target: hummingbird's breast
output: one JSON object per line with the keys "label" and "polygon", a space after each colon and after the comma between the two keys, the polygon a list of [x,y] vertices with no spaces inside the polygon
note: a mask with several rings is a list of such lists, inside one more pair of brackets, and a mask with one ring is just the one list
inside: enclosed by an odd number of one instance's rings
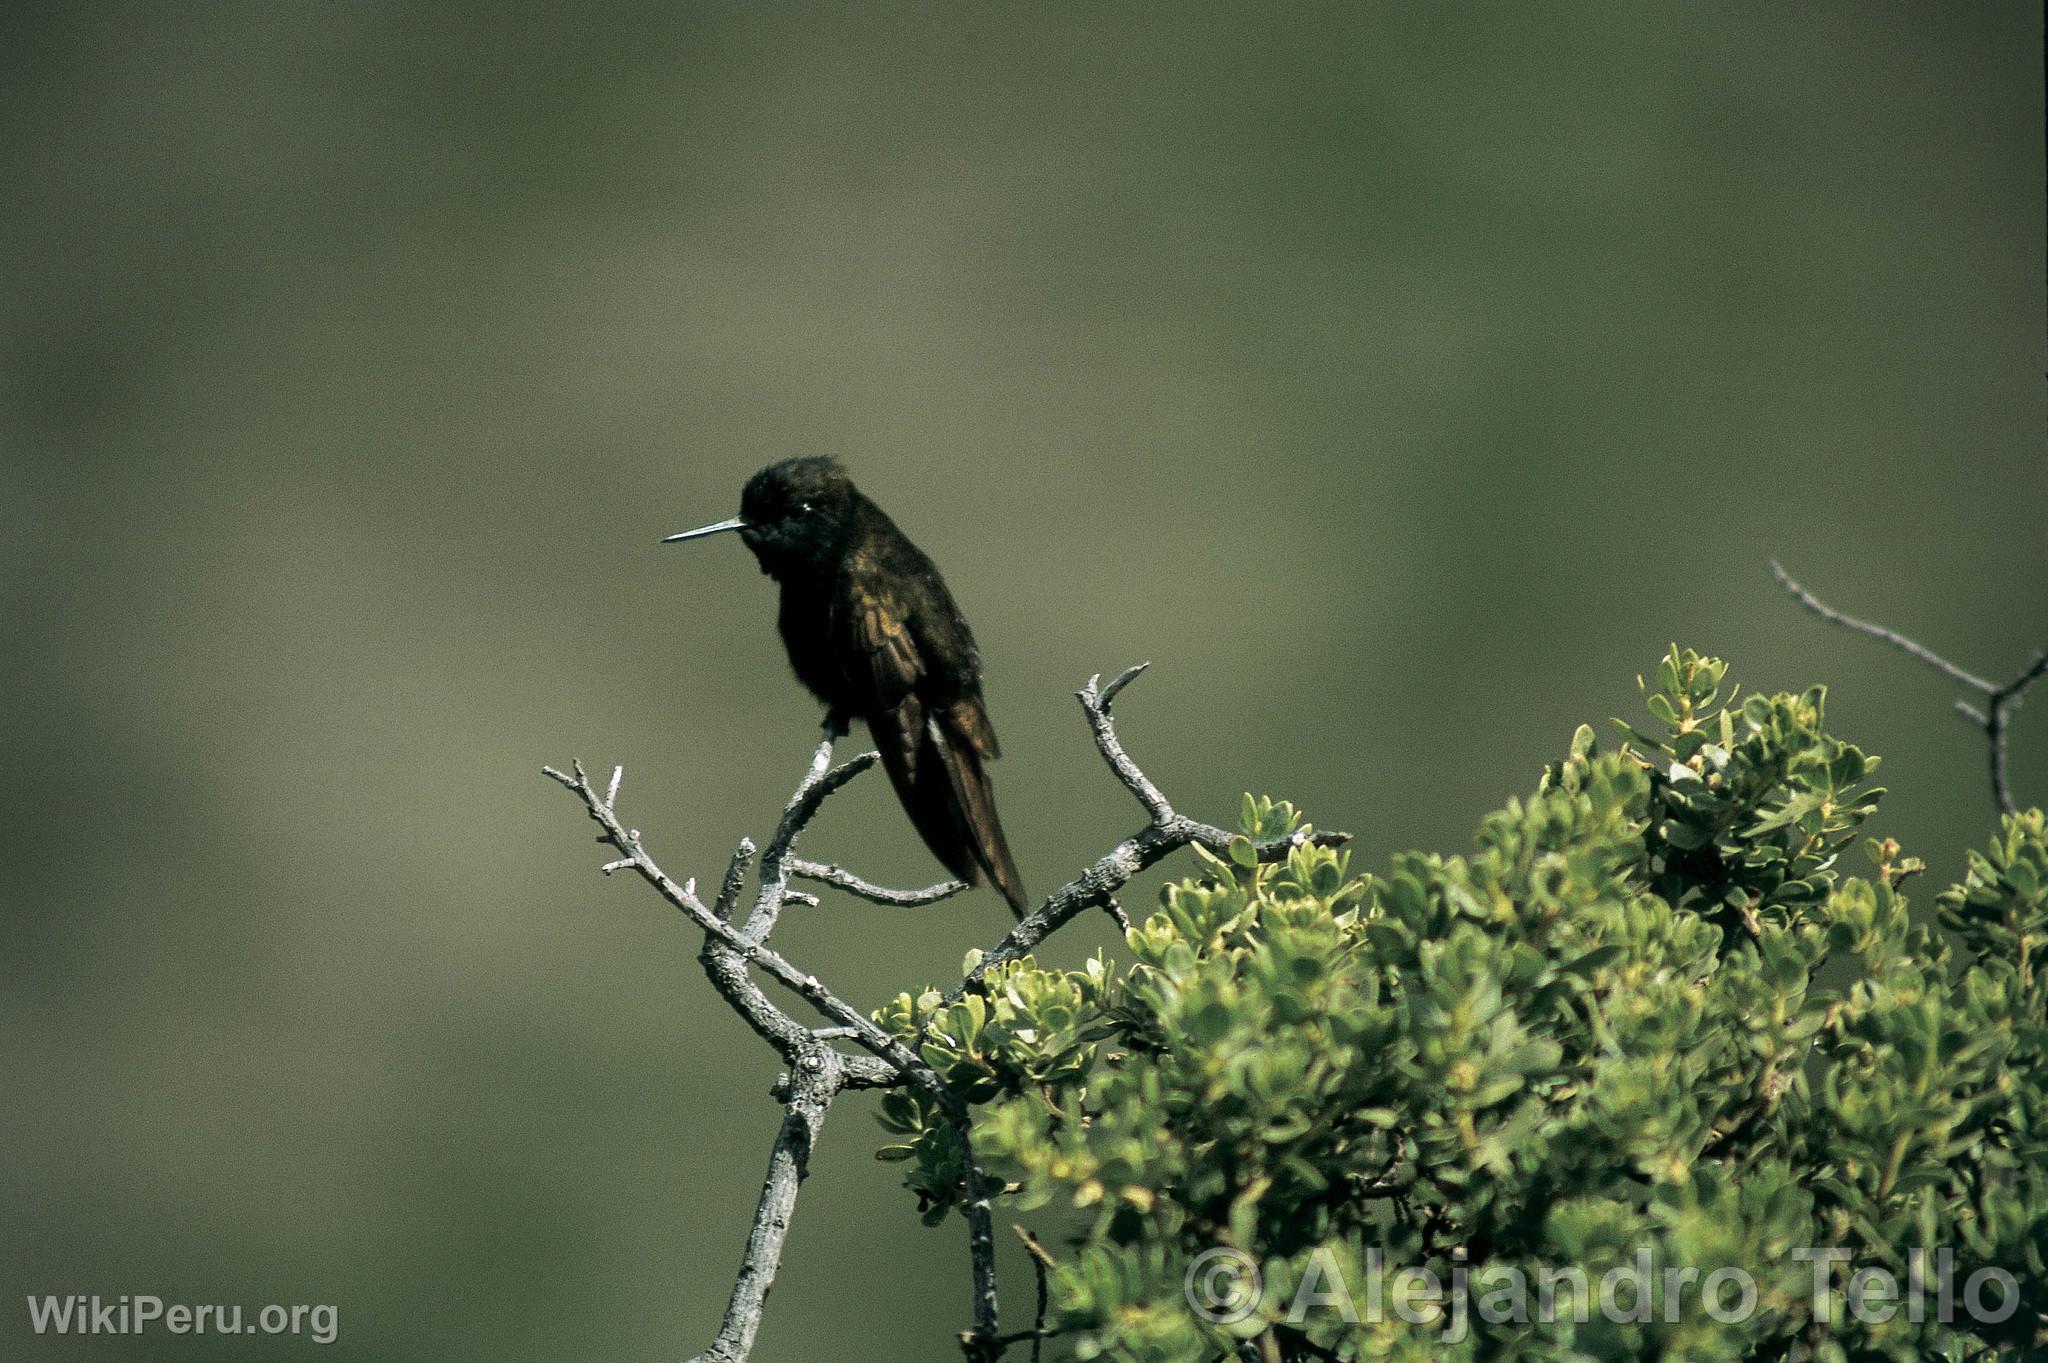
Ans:
{"label": "hummingbird's breast", "polygon": [[832,595],[830,588],[816,580],[792,579],[782,581],[778,625],[792,668],[801,682],[823,703],[834,708],[848,708],[853,701],[841,658],[833,640]]}

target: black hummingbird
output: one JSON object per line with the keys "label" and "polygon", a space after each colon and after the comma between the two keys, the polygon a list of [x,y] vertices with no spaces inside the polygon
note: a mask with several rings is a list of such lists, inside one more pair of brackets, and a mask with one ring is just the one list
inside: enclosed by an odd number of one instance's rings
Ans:
{"label": "black hummingbird", "polygon": [[1020,918],[1029,905],[999,821],[985,764],[1000,753],[980,692],[980,659],[967,623],[935,566],[829,457],[799,457],[772,464],[751,477],[743,490],[740,516],[665,538],[667,544],[735,530],[781,589],[778,626],[796,676],[827,706],[827,723],[839,734],[856,716],[866,723],[906,812],[931,851],[954,875],[970,884],[991,881]]}

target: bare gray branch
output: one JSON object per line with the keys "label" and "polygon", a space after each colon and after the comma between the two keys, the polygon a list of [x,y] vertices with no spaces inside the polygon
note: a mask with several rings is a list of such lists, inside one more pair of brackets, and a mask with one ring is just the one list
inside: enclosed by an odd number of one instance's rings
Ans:
{"label": "bare gray branch", "polygon": [[[828,1064],[846,1072],[834,1087],[881,1087],[891,1079],[832,1051],[827,1043],[786,1015],[753,982],[746,968],[751,963],[804,999],[892,1072],[894,1080],[924,1087],[946,1117],[963,1157],[963,1218],[968,1222],[973,1299],[972,1356],[992,1357],[999,1326],[990,1182],[973,1153],[971,1114],[964,1102],[918,1055],[824,985],[768,947],[765,938],[789,894],[787,857],[802,829],[828,795],[875,761],[872,752],[832,769],[830,735],[820,745],[761,860],[762,882],[744,928],[737,928],[697,896],[694,881],[679,884],[663,870],[588,777],[580,761],[572,764],[573,777],[545,767],[545,773],[582,798],[587,814],[604,829],[600,840],[624,854],[621,859],[706,934],[701,956],[709,979],[729,1004],[792,1068],[784,1102],[792,1102],[801,1088],[796,1079],[809,1065]],[[734,1293],[758,1291],[763,1299],[774,1269],[749,1258]],[[788,1213],[773,1206],[777,1185],[772,1180],[757,1211],[754,1240],[762,1235],[762,1218],[780,1216],[783,1226],[771,1240],[778,1252]],[[710,1358],[736,1363],[747,1355],[723,1330]],[[747,848],[744,843],[727,870],[726,886],[743,879]],[[746,1348],[759,1316],[758,1305],[738,1308],[748,1324]],[[818,1100],[829,1106],[831,1093]]]}
{"label": "bare gray branch", "polygon": [[2000,812],[2009,816],[2017,811],[2010,789],[2007,761],[2007,735],[2010,713],[2020,703],[2027,689],[2048,672],[2048,652],[2036,652],[2026,667],[2011,681],[2000,686],[1970,673],[1912,639],[1886,627],[1846,615],[1825,604],[1787,574],[1777,562],[1770,563],[1773,574],[1795,600],[1825,620],[1884,641],[1987,697],[1982,710],[1959,699],[1954,707],[1985,731],[1989,755],[1990,778],[1994,800]]}
{"label": "bare gray branch", "polygon": [[795,1209],[799,1187],[808,1172],[808,1160],[831,1102],[844,1085],[836,1054],[819,1045],[807,1065],[794,1066],[785,1099],[786,1113],[771,1150],[768,1172],[736,1280],[717,1337],[690,1363],[744,1363],[752,1350]]}
{"label": "bare gray branch", "polygon": [[1078,694],[1098,749],[1117,777],[1149,813],[1156,825],[1169,822],[1176,817],[1170,803],[1121,748],[1111,717],[1111,706],[1117,694],[1148,667],[1148,663],[1140,663],[1124,671],[1105,686],[1100,685],[1100,675],[1092,676]]}
{"label": "bare gray branch", "polygon": [[941,902],[969,888],[963,881],[949,880],[921,889],[903,890],[879,886],[836,864],[814,862],[792,858],[784,863],[790,875],[834,886],[877,905],[897,907],[919,907]]}
{"label": "bare gray branch", "polygon": [[[1077,695],[1102,758],[1153,817],[1146,827],[1117,844],[1077,877],[1055,891],[981,958],[963,981],[946,995],[949,1002],[980,986],[986,971],[1030,953],[1043,940],[1087,909],[1111,907],[1116,892],[1137,875],[1175,851],[1192,844],[1222,852],[1237,835],[1179,814],[1122,748],[1110,711],[1110,702],[1144,669],[1142,665],[1125,671],[1104,687],[1094,677]],[[1348,833],[1304,829],[1288,835],[1253,842],[1252,847],[1261,862],[1282,860],[1304,842],[1333,847],[1351,840]]]}
{"label": "bare gray branch", "polygon": [[[944,1115],[962,1154],[961,1210],[969,1231],[973,1327],[961,1337],[970,1360],[993,1360],[1011,1343],[1044,1337],[1043,1259],[1038,1320],[1030,1331],[1000,1335],[991,1202],[995,1189],[973,1152],[971,1111],[919,1054],[766,943],[786,901],[815,899],[789,885],[793,877],[831,885],[880,905],[909,906],[935,903],[967,887],[954,880],[914,891],[883,888],[836,864],[807,861],[793,855],[797,841],[826,798],[878,760],[872,751],[832,767],[834,730],[828,722],[825,735],[759,858],[759,884],[743,924],[733,923],[756,848],[744,838],[736,848],[712,904],[702,902],[693,879],[679,883],[662,870],[615,808],[624,770],[616,768],[601,794],[579,760],[569,774],[543,767],[544,773],[577,795],[602,832],[598,840],[620,854],[600,869],[636,872],[705,935],[700,957],[713,987],[789,1067],[772,1092],[786,1108],[740,1269],[719,1334],[694,1363],[744,1363],[753,1345],[784,1243],[810,1150],[832,1100],[845,1089],[916,1085],[929,1093]],[[1111,702],[1145,667],[1141,663],[1104,684],[1094,677],[1078,694],[1100,755],[1151,816],[1149,823],[1051,895],[990,951],[947,997],[978,987],[985,970],[1023,955],[1085,909],[1102,907],[1129,928],[1114,893],[1144,869],[1190,843],[1221,851],[1234,839],[1226,830],[1181,816],[1122,749],[1111,718]],[[811,1028],[795,1021],[756,984],[750,970],[757,969],[807,1002],[826,1022]],[[1304,831],[1253,844],[1260,860],[1278,860],[1306,841],[1335,846],[1349,835]],[[867,1054],[841,1052],[832,1043],[850,1040]]]}
{"label": "bare gray branch", "polygon": [[1997,689],[1995,685],[1964,670],[1911,639],[1885,627],[1848,616],[1827,606],[1786,573],[1775,560],[1769,565],[1776,578],[1795,599],[1825,620],[1884,641],[1940,671],[1954,680],[1988,695]]}

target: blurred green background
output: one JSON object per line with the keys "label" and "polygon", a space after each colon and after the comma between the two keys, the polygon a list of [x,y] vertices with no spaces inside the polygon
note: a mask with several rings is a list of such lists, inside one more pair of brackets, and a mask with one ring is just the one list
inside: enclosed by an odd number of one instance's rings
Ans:
{"label": "blurred green background", "polygon": [[[625,807],[673,870],[714,877],[741,832],[763,832],[805,763],[817,711],[782,662],[771,588],[736,541],[658,550],[657,536],[732,513],[745,475],[787,453],[833,451],[945,569],[984,646],[1005,816],[1028,880],[1048,888],[1138,823],[1094,756],[1070,693],[1091,672],[1154,661],[1120,708],[1127,745],[1185,809],[1227,820],[1244,788],[1286,795],[1358,837],[1363,867],[1411,845],[1454,850],[1585,721],[1634,711],[1634,679],[1672,638],[1729,657],[1748,686],[1830,685],[1837,729],[1886,755],[1882,824],[1949,879],[1991,822],[1981,746],[1931,672],[1799,613],[1768,579],[1766,560],[2000,679],[2048,639],[2044,448],[2042,17],[2039,5],[1123,6],[446,6],[341,1],[254,6],[10,5],[1,21],[0,512],[8,647],[5,947],[0,953],[0,1357],[678,1358],[714,1329],[773,1130],[772,1059],[703,984],[691,935],[643,887],[600,879],[590,827],[539,764],[626,762]],[[968,1312],[961,1228],[921,1230],[860,1097],[826,1128],[759,1357],[945,1358]],[[948,975],[1009,921],[986,893],[924,914],[831,904],[786,920],[783,949],[864,1003]],[[337,1304],[340,1343],[30,1338],[25,1293]],[[864,778],[818,821],[808,848],[903,884],[935,876],[880,778]],[[2019,716],[2013,768],[2023,799],[2048,799],[2048,701]],[[1009,1260],[1009,1319],[1029,1318],[1029,1274]],[[1108,939],[1092,921],[1056,944],[1071,959]]]}

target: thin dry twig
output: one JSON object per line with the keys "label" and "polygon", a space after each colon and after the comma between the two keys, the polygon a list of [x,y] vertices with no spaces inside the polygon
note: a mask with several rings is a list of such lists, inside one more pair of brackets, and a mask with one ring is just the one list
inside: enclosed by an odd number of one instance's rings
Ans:
{"label": "thin dry twig", "polygon": [[2007,742],[2010,712],[2018,706],[2028,688],[2048,672],[2048,651],[2037,651],[2016,678],[2000,686],[1960,667],[1916,641],[1884,626],[1847,615],[1823,603],[1774,561],[1770,565],[1774,576],[1795,600],[1825,620],[1885,642],[1986,697],[1982,710],[1958,699],[1956,709],[1984,730],[1989,752],[1990,779],[1994,801],[2003,815],[2017,812],[2009,784]]}
{"label": "thin dry twig", "polygon": [[1048,1275],[1058,1266],[1042,1243],[1022,1224],[1013,1224],[1012,1229],[1022,1243],[1033,1263],[1036,1288],[1036,1306],[1033,1326],[1028,1336],[1032,1343],[1031,1357],[1032,1363],[1040,1363],[1043,1341],[1049,1335],[1045,1323],[1050,1303]]}
{"label": "thin dry twig", "polygon": [[[1124,750],[1115,730],[1111,708],[1116,696],[1148,666],[1141,662],[1103,685],[1098,674],[1077,693],[1101,757],[1151,818],[1145,827],[1116,845],[1074,879],[1053,892],[980,959],[961,984],[946,994],[948,1002],[980,987],[983,976],[991,969],[1027,954],[1052,933],[1089,908],[1107,907],[1125,884],[1161,859],[1191,844],[1222,852],[1237,835],[1178,813]],[[1260,862],[1281,861],[1303,843],[1335,847],[1351,840],[1348,833],[1307,829],[1251,843]]]}
{"label": "thin dry twig", "polygon": [[834,886],[874,904],[891,907],[918,907],[938,903],[969,888],[965,882],[956,879],[913,890],[901,890],[879,886],[838,865],[791,858],[785,863],[792,876]]}

